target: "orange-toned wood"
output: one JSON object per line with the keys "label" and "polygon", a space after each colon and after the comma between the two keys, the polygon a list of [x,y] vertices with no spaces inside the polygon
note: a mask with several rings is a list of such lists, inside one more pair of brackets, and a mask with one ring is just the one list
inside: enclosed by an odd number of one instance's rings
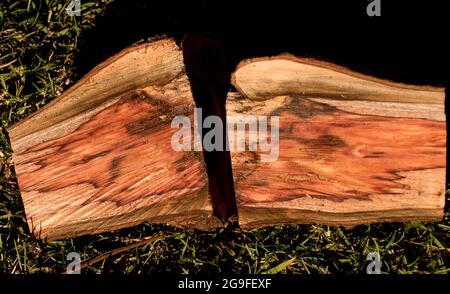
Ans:
{"label": "orange-toned wood", "polygon": [[[262,162],[261,151],[232,152],[232,166],[240,225],[245,228],[292,223],[321,223],[350,226],[380,221],[439,220],[443,214],[445,183],[446,138],[443,89],[403,85],[365,76],[331,64],[284,55],[272,58],[260,58],[242,62],[231,79],[238,92],[230,93],[226,105],[228,115],[279,116],[279,158],[272,162]],[[145,222],[166,223],[189,228],[209,229],[222,225],[214,208],[233,207],[234,195],[226,204],[211,201],[206,166],[211,170],[229,167],[229,162],[210,161],[205,163],[201,152],[175,152],[171,145],[171,137],[178,129],[170,128],[172,117],[185,114],[193,121],[194,102],[180,49],[172,40],[160,40],[126,49],[98,66],[69,90],[38,112],[8,129],[13,150],[13,158],[30,231],[40,238],[57,239],[114,230]],[[219,189],[220,179],[215,175],[213,188]],[[235,215],[235,211],[221,211],[222,215]]]}
{"label": "orange-toned wood", "polygon": [[261,162],[262,152],[232,152],[233,169],[240,224],[245,227],[291,223],[320,223],[349,226],[380,221],[437,220],[442,219],[445,195],[446,138],[443,89],[427,87],[412,87],[378,80],[327,64],[285,55],[273,58],[264,58],[242,62],[233,76],[233,82],[240,93],[230,93],[227,103],[227,115],[279,116],[280,128],[279,147],[279,159],[273,162]]}
{"label": "orange-toned wood", "polygon": [[177,130],[170,127],[172,118],[177,115],[193,116],[194,103],[184,68],[181,52],[172,40],[162,40],[126,49],[97,67],[78,83],[39,112],[9,129],[15,167],[30,230],[40,238],[57,239],[114,230],[146,222],[167,223],[190,228],[210,228],[221,224],[212,215],[206,170],[201,152],[175,152],[171,146],[171,136]]}

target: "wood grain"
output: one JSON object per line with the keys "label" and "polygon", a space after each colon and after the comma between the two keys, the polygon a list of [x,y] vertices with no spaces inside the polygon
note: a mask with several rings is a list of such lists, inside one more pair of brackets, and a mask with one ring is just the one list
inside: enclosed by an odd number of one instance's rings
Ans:
{"label": "wood grain", "polygon": [[[226,88],[221,75],[219,81],[220,87],[214,86],[208,73],[208,61],[201,50],[184,52],[191,69],[192,85],[188,80],[181,51],[173,40],[165,39],[128,48],[98,66],[71,88],[38,112],[8,129],[13,151],[13,159],[30,230],[39,238],[50,240],[109,231],[136,225],[143,222],[166,223],[188,228],[210,229],[221,226],[228,216],[235,216],[237,203],[240,225],[244,228],[293,223],[320,223],[349,226],[380,221],[439,220],[443,216],[446,158],[446,137],[443,89],[399,84],[359,74],[335,65],[288,55],[247,60],[240,64],[231,79],[238,92],[230,92],[226,103],[227,115],[278,116],[280,124],[279,143],[279,158],[272,162],[262,162],[262,150],[240,152],[232,151],[232,166],[236,201],[233,192],[233,182],[225,181],[218,170],[229,170],[230,163],[211,159],[205,163],[202,152],[177,152],[172,149],[171,138],[178,129],[171,128],[172,117],[185,114],[193,121],[194,100],[190,89],[197,91],[197,99],[205,105],[216,105],[225,102],[208,92]],[[209,106],[211,112],[225,119],[223,108]],[[206,164],[210,171],[208,182]]]}
{"label": "wood grain", "polygon": [[402,85],[361,75],[339,67],[320,62],[283,55],[278,57],[249,60],[240,64],[233,76],[233,83],[240,93],[230,93],[227,102],[227,115],[280,116],[279,159],[273,162],[261,162],[261,151],[232,152],[233,170],[240,223],[243,228],[290,223],[319,223],[350,226],[358,224],[385,221],[428,220],[442,220],[445,197],[446,138],[443,89]]}
{"label": "wood grain", "polygon": [[194,103],[184,68],[181,52],[172,40],[162,40],[129,48],[101,64],[61,96],[37,113],[9,129],[14,163],[29,226],[32,232],[40,238],[55,239],[115,230],[145,222],[166,223],[189,228],[200,228],[207,229],[221,224],[212,215],[206,170],[201,152],[175,152],[171,146],[171,137],[177,130],[170,127],[172,118],[176,115],[186,115],[192,118]]}

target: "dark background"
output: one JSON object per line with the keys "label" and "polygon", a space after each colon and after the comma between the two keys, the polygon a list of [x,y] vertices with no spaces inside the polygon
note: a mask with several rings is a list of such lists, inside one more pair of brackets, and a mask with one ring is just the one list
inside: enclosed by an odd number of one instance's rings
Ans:
{"label": "dark background", "polygon": [[186,32],[199,34],[219,41],[225,49],[232,70],[239,61],[249,57],[273,55],[286,52],[302,56],[318,58],[346,66],[358,71],[400,82],[416,84],[441,85],[446,84],[445,74],[447,60],[449,27],[446,1],[417,1],[381,0],[381,17],[370,17],[365,13],[369,0],[322,1],[281,0],[273,1],[239,0],[194,1],[184,0],[161,1],[149,0],[116,0],[108,6],[105,16],[97,20],[97,27],[82,39],[82,48],[79,60],[80,75],[85,73],[94,66],[116,52],[140,40],[163,35],[174,37],[179,43]]}

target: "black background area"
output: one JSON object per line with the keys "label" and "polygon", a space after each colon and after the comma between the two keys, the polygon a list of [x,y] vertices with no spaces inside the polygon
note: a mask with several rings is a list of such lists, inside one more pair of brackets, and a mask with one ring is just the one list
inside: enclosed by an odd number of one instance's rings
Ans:
{"label": "black background area", "polygon": [[284,0],[271,1],[241,0],[192,1],[172,0],[161,1],[149,0],[114,0],[108,7],[104,16],[97,19],[97,27],[82,37],[81,53],[78,59],[79,74],[83,75],[94,66],[113,54],[138,41],[156,36],[166,35],[180,42],[185,33],[190,32],[217,40],[224,48],[232,71],[240,60],[250,57],[273,55],[286,52],[301,56],[312,57],[333,62],[364,73],[400,82],[444,86],[446,82],[444,75],[446,68],[448,48],[449,25],[446,1],[421,1],[381,0],[381,17],[370,17],[365,13],[369,0],[322,1],[306,1]]}

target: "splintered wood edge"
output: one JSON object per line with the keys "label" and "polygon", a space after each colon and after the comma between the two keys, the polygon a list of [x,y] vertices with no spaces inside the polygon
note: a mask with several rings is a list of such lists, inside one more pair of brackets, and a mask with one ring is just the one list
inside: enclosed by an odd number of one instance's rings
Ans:
{"label": "splintered wood edge", "polygon": [[[7,130],[12,141],[18,140],[35,132],[41,130],[94,108],[111,99],[136,88],[143,87],[148,84],[158,84],[163,85],[180,76],[185,73],[184,65],[181,51],[173,39],[162,39],[128,47],[125,49],[96,66],[87,74],[61,95],[47,104],[41,109],[24,119],[9,127]],[[117,68],[112,72],[114,66],[128,55],[143,51],[143,56],[153,61],[154,65],[163,70],[159,73],[147,72],[152,64],[147,63],[147,66],[142,70],[131,64],[129,68]],[[97,90],[96,85],[97,75],[107,69],[111,70],[110,76],[123,84],[128,84],[131,86],[117,86],[109,85],[105,91]],[[135,70],[134,76],[124,77],[129,73],[130,69]],[[146,64],[142,60],[138,60],[135,56],[132,60]],[[149,75],[153,74],[153,80],[142,76]],[[95,99],[86,99],[95,96]],[[85,90],[92,89],[86,93]]]}
{"label": "splintered wood edge", "polygon": [[[299,57],[286,53],[277,56],[252,58],[244,60],[239,63],[232,75],[231,82],[241,95],[252,100],[264,100],[283,95],[296,94],[308,97],[317,97],[341,100],[361,100],[385,102],[392,102],[434,104],[444,104],[445,96],[445,88],[439,87],[410,85],[386,80],[363,74],[353,71],[345,67],[331,63],[310,58]],[[289,82],[298,82],[295,89],[283,89],[283,84],[270,76],[257,74],[258,70],[254,68],[261,63],[269,63],[275,61],[286,61],[303,65],[312,66],[322,71],[331,75],[338,75],[342,74],[353,80],[363,83],[370,83],[373,88],[378,92],[383,90],[392,93],[378,97],[370,97],[370,95],[359,93],[355,90],[355,97],[345,97],[344,93],[337,92],[328,97],[324,97],[323,93],[308,92],[308,85],[299,83],[309,76],[289,75]],[[245,70],[254,72],[248,81],[238,76]],[[260,91],[253,91],[247,87],[251,84],[258,84]],[[394,94],[393,99],[385,97]],[[315,82],[319,83],[323,82],[319,78]],[[269,74],[276,74],[273,71]]]}

